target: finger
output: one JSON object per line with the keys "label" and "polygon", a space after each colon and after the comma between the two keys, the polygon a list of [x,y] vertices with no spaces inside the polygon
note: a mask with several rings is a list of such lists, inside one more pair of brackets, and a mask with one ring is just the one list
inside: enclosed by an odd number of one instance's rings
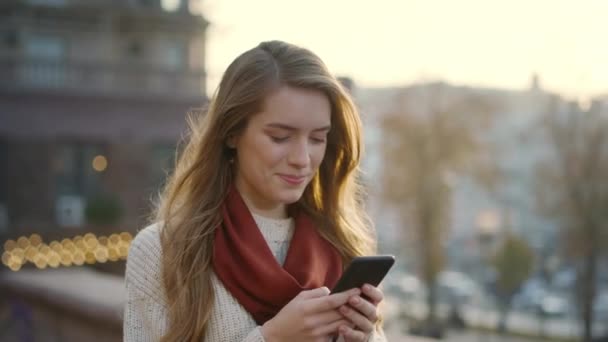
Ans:
{"label": "finger", "polygon": [[314,289],[300,292],[297,297],[301,298],[302,299],[306,299],[317,298],[326,296],[330,294],[330,291],[326,286]]}
{"label": "finger", "polygon": [[369,284],[365,284],[362,288],[362,293],[368,297],[372,303],[376,305],[381,302],[384,298],[383,292],[377,287],[375,287]]}
{"label": "finger", "polygon": [[313,313],[334,310],[345,304],[351,296],[357,296],[361,292],[359,288],[355,288],[344,292],[333,294],[327,296],[316,298],[311,299],[304,303],[303,304],[303,308],[305,313]]}
{"label": "finger", "polygon": [[305,323],[308,327],[313,328],[319,326],[326,325],[344,319],[344,316],[337,310],[332,310],[324,312],[315,314],[315,315],[304,318],[305,319]]}
{"label": "finger", "polygon": [[343,319],[339,319],[339,320],[323,325],[315,327],[312,332],[313,336],[327,336],[333,334],[335,334],[341,326],[348,326],[348,324],[350,324],[347,320]]}
{"label": "finger", "polygon": [[344,325],[339,327],[339,333],[343,336],[345,341],[365,341],[367,337],[368,334],[364,333],[364,332],[353,329],[347,326]]}
{"label": "finger", "polygon": [[348,304],[357,311],[364,315],[373,325],[378,319],[378,312],[377,306],[373,304],[359,296],[352,296],[349,300]]}
{"label": "finger", "polygon": [[343,305],[339,310],[342,315],[354,324],[357,329],[369,333],[374,329],[374,322],[360,312],[353,308],[348,305]]}

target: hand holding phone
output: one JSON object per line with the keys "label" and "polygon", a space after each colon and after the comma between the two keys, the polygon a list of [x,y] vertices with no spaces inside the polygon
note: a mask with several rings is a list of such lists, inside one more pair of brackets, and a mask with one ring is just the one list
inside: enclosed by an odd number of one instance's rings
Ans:
{"label": "hand holding phone", "polygon": [[[379,285],[395,262],[395,257],[392,255],[379,255],[375,256],[369,256],[355,257],[344,272],[330,293],[340,293],[355,288],[361,288],[364,284],[369,284],[375,287]],[[332,341],[337,341],[337,335],[332,337]],[[368,301],[371,301],[364,295],[360,296]]]}
{"label": "hand holding phone", "polygon": [[336,285],[332,290],[331,293],[336,293],[345,291],[354,288],[360,288],[365,284],[369,284],[377,287],[384,278],[395,262],[395,257],[392,255],[378,255],[374,256],[369,256],[355,257],[344,272]]}

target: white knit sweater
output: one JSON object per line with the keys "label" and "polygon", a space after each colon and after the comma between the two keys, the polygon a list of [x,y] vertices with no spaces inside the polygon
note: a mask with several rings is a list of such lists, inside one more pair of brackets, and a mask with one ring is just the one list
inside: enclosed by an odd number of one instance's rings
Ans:
{"label": "white knit sweater", "polygon": [[[128,255],[125,279],[127,293],[127,297],[124,315],[124,341],[158,341],[165,332],[167,327],[167,311],[161,278],[161,259],[160,228],[158,224],[154,224],[140,231],[132,242]],[[240,342],[264,342],[260,328],[251,316],[228,291],[216,276],[212,273],[212,282],[215,293],[215,299],[207,332],[204,341],[215,342],[233,341]],[[261,232],[278,262],[283,265],[293,233],[294,224],[292,219],[276,220],[254,215],[255,220]],[[372,336],[372,341],[385,341],[383,334],[379,333]]]}

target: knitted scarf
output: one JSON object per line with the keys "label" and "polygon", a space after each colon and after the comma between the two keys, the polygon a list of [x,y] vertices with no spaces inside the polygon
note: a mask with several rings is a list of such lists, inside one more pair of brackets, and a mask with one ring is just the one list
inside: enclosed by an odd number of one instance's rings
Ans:
{"label": "knitted scarf", "polygon": [[295,230],[283,267],[278,263],[256,224],[252,215],[235,186],[232,186],[222,208],[223,224],[215,232],[213,264],[214,271],[225,287],[253,317],[257,324],[261,325],[273,317],[290,301],[302,291],[324,286],[331,289],[336,283],[342,272],[342,260],[337,250],[319,234],[310,217],[301,210],[291,210],[291,215],[295,221]]}

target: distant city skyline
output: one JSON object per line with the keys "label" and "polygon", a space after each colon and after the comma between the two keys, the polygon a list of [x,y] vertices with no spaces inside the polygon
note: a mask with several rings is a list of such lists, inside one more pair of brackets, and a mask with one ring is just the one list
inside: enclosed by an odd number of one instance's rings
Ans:
{"label": "distant city skyline", "polygon": [[202,5],[205,17],[211,22],[208,33],[207,53],[208,93],[213,92],[223,71],[238,54],[264,40],[280,39],[295,43],[311,49],[322,57],[333,72],[341,76],[350,76],[360,87],[380,87],[401,86],[421,81],[438,80],[465,85],[514,89],[528,88],[533,74],[539,74],[542,88],[572,98],[580,98],[608,94],[608,44],[603,43],[607,31],[604,20],[608,15],[608,2],[600,0],[574,1],[539,0],[533,1],[517,0],[506,2],[475,0],[449,1],[429,0],[389,1],[310,0],[304,3],[292,1],[270,0],[247,1],[241,0],[203,0]]}

